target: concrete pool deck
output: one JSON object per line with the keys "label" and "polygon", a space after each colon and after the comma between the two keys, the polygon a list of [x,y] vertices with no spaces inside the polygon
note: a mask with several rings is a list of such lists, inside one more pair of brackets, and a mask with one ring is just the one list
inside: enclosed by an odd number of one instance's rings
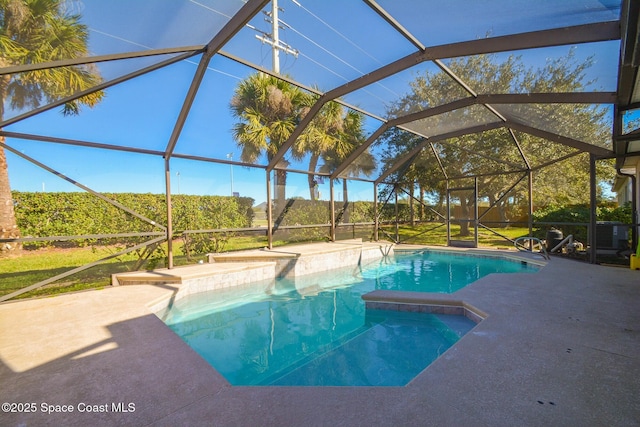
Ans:
{"label": "concrete pool deck", "polygon": [[233,387],[148,310],[151,303],[174,294],[180,285],[134,285],[0,304],[0,401],[27,405],[35,412],[0,412],[0,425],[133,426],[219,425],[224,426],[351,426],[424,425],[455,426],[640,425],[640,272],[628,269],[593,265],[554,257],[538,274],[490,275],[455,293],[450,298],[468,303],[486,313],[488,317],[405,387]]}

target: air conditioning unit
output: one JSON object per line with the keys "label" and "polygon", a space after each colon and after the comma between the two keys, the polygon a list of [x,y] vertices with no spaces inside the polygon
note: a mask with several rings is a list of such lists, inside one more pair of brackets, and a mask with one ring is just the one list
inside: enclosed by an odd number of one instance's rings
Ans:
{"label": "air conditioning unit", "polygon": [[630,234],[629,225],[615,222],[605,222],[601,221],[597,222],[596,231],[596,245],[598,249],[603,249],[618,250],[627,248]]}

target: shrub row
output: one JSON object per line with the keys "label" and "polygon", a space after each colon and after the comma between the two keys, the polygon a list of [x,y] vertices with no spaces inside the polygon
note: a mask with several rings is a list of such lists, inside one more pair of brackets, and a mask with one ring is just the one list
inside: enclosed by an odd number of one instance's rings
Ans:
{"label": "shrub row", "polygon": [[[289,199],[284,208],[284,214],[274,202],[274,222],[279,225],[296,225],[325,224],[330,221],[330,203],[326,201],[316,201],[300,199]],[[345,206],[340,202],[335,203],[335,215],[338,223],[358,223],[374,221],[374,202],[362,201],[354,201]],[[391,203],[379,204],[380,213],[380,220],[385,221],[395,220],[395,205]],[[405,222],[410,220],[410,206],[405,203],[398,203],[398,220]],[[424,220],[438,220],[430,210],[424,209]],[[418,207],[416,203],[414,210],[415,219],[418,219]]]}
{"label": "shrub row", "polygon": [[[535,222],[558,223],[579,223],[588,224],[590,221],[590,207],[581,203],[580,205],[556,206],[550,206],[535,210],[533,216]],[[611,204],[596,207],[596,215],[597,221],[613,222],[625,224],[632,224],[632,211],[631,202],[619,207]],[[578,240],[584,242],[588,241],[588,226],[578,226],[562,224],[556,227],[564,232],[565,236],[571,234]],[[544,238],[546,230],[551,226],[544,226],[537,232],[537,237]]]}
{"label": "shrub row", "polygon": [[[56,193],[13,192],[17,222],[23,236],[43,237],[54,236],[66,236],[158,231],[154,225],[114,205],[91,194],[78,192]],[[253,199],[244,197],[174,195],[172,199],[173,208],[172,212],[173,228],[178,233],[187,230],[250,227],[253,219]],[[167,225],[167,213],[165,196],[161,194],[108,193],[104,196],[126,207],[141,216],[160,225]]]}
{"label": "shrub row", "polygon": [[[127,232],[146,232],[160,230],[151,224],[91,194],[78,192],[56,193],[28,192],[13,192],[17,222],[23,236],[37,237],[112,234]],[[172,212],[173,228],[177,235],[186,230],[201,230],[252,227],[254,213],[252,207],[254,199],[245,197],[174,195],[172,199],[173,208]],[[278,226],[321,224],[328,224],[330,217],[330,202],[292,199],[287,201],[284,214],[278,214],[278,206],[274,205],[274,220]],[[166,201],[164,194],[109,193],[104,196],[161,225],[167,225]],[[585,205],[547,207],[534,211],[534,222],[564,222],[585,223],[589,222],[589,207]],[[341,203],[336,204],[336,217],[339,222],[372,222],[374,217],[372,202],[357,201],[350,202],[345,213]],[[631,222],[631,206],[627,205],[622,207],[606,206],[597,207],[598,221]],[[381,220],[392,220],[395,216],[395,206],[389,203],[381,206]],[[321,238],[327,231],[322,229],[314,231],[296,231],[298,238]],[[410,213],[408,204],[399,204],[398,211],[400,221],[408,221]],[[82,245],[95,243],[87,240],[78,240],[73,244]]]}

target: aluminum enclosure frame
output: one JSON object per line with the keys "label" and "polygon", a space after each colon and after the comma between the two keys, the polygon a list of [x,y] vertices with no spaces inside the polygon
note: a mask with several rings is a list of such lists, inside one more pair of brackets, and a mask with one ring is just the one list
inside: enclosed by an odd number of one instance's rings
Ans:
{"label": "aluminum enclosure frame", "polygon": [[[639,106],[630,98],[635,86],[639,60],[629,52],[637,47],[637,40],[630,39],[637,29],[639,2],[634,0],[624,0],[621,20],[515,34],[426,47],[391,15],[373,0],[364,0],[365,4],[415,47],[417,51],[323,93],[222,51],[225,44],[268,4],[269,0],[248,0],[240,9],[206,45],[178,47],[109,55],[101,55],[44,63],[0,68],[0,76],[43,69],[160,55],[176,55],[171,58],[12,118],[0,122],[0,136],[101,149],[116,150],[163,157],[165,166],[165,181],[168,221],[166,226],[159,225],[169,246],[169,268],[173,267],[171,212],[171,160],[176,158],[242,166],[264,170],[266,175],[267,215],[267,246],[272,247],[273,221],[271,209],[271,173],[278,169],[279,162],[287,155],[298,138],[326,103],[335,101],[378,120],[383,124],[340,165],[328,175],[331,183],[331,237],[335,240],[335,227],[333,184],[335,179],[353,179],[344,174],[351,164],[374,143],[386,130],[396,127],[424,138],[420,144],[402,156],[396,164],[372,179],[359,179],[373,184],[374,204],[377,204],[377,186],[385,182],[395,173],[411,164],[424,149],[435,153],[434,142],[495,129],[506,129],[526,166],[513,172],[523,173],[522,181],[528,176],[530,195],[532,190],[532,172],[560,160],[582,153],[589,153],[591,169],[590,191],[593,209],[595,209],[595,162],[599,159],[616,158],[619,164],[625,155],[624,149],[633,135],[622,135],[618,125],[613,130],[614,148],[607,149],[538,128],[501,110],[501,104],[553,104],[560,103],[605,104],[615,106],[616,121],[621,112]],[[215,55],[220,55],[261,72],[276,76],[317,95],[318,99],[268,164],[263,166],[236,161],[175,153],[175,149],[209,63]],[[111,145],[97,142],[68,139],[6,131],[3,128],[87,95],[111,87],[192,57],[202,55],[164,151]],[[618,92],[498,94],[478,94],[444,64],[443,59],[474,55],[606,41],[622,40],[622,48]],[[404,116],[386,119],[340,100],[341,97],[427,61],[431,62],[455,81],[470,96],[449,103]],[[474,126],[433,136],[420,135],[404,126],[411,122],[475,105],[482,106],[495,116],[497,122]],[[513,131],[523,132],[576,149],[574,153],[535,168],[531,166]],[[444,181],[460,178],[447,176],[444,167],[439,163]],[[16,152],[11,146],[4,143],[3,148]],[[375,239],[378,232],[376,216]],[[86,187],[80,187],[102,197]],[[529,200],[530,211],[534,207]]]}

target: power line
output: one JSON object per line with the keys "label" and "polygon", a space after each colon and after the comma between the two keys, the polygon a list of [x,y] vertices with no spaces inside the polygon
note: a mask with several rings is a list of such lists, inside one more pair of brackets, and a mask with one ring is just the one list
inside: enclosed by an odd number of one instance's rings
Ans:
{"label": "power line", "polygon": [[335,54],[330,50],[324,47],[310,38],[301,33],[294,28],[290,26],[288,27],[297,34],[317,47],[322,50],[329,55],[333,57],[347,66],[362,75],[365,73],[363,72],[352,65]]}
{"label": "power line", "polygon": [[141,44],[125,38],[121,37],[105,32],[96,29],[91,27],[88,27],[90,31],[106,36],[111,38],[131,44],[149,50],[153,49],[152,47]]}
{"label": "power line", "polygon": [[[91,27],[88,27],[89,30],[107,37],[112,38],[136,46],[150,50],[154,48],[144,45],[128,39],[121,37],[102,31],[96,29]],[[211,67],[207,67],[208,70],[233,78],[239,81],[243,81],[243,78]],[[193,65],[198,65],[198,63],[189,59],[186,59],[183,61]]]}
{"label": "power line", "polygon": [[211,11],[229,19],[233,18],[232,17],[232,16],[226,14],[215,9],[211,7],[198,2],[194,0],[188,0],[192,3],[196,5]]}
{"label": "power line", "polygon": [[[305,7],[297,0],[290,0],[295,4],[301,8],[315,19],[328,28],[357,49],[373,60],[378,64],[382,64],[379,60],[370,54],[364,49],[350,39],[321,18]],[[335,54],[330,50],[321,45],[294,28],[289,26],[290,29],[317,47],[358,73],[362,76],[366,73],[352,65]],[[348,81],[348,79],[316,61],[305,55],[301,55],[309,60],[326,69],[333,74],[341,78],[345,81]],[[380,82],[376,82],[375,84],[398,98],[400,95],[390,88]],[[375,95],[369,91],[365,90],[365,92],[377,99],[382,100],[379,96]]]}
{"label": "power line", "polygon": [[295,4],[301,8],[332,31],[348,42],[350,44],[372,59],[377,63],[382,65],[382,62],[380,61],[346,36],[332,26],[321,18],[316,15],[308,9],[302,5],[299,1],[295,0],[290,0]]}
{"label": "power line", "polygon": [[[349,79],[321,63],[293,48],[288,44],[281,41],[279,35],[279,30],[284,28],[289,29],[310,43],[345,65],[355,71],[360,75],[364,75],[365,73],[323,46],[285,22],[279,19],[278,15],[283,9],[278,6],[277,0],[273,0],[271,12],[263,12],[269,18],[265,20],[271,24],[272,33],[268,33],[250,24],[246,24],[246,26],[261,35],[256,35],[257,39],[271,46],[272,54],[272,69],[276,74],[280,74],[280,68],[279,51],[282,50],[293,55],[295,57],[301,56],[345,81]],[[297,6],[354,47],[380,65],[380,61],[331,25],[296,0],[290,0]],[[227,15],[193,0],[189,1],[204,8],[225,16]],[[400,96],[396,92],[379,82],[375,84],[395,96]],[[383,100],[381,98],[365,90],[365,92],[378,99]]]}

